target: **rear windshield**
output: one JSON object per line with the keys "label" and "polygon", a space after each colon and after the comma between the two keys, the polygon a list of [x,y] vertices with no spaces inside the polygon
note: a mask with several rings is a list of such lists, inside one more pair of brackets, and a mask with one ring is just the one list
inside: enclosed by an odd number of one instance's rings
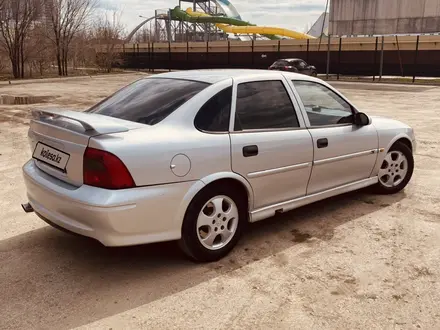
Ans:
{"label": "rear windshield", "polygon": [[210,85],[206,83],[186,80],[162,78],[147,78],[135,82],[127,86],[86,111],[85,112],[100,114],[149,125],[154,125],[161,121],[194,96]]}

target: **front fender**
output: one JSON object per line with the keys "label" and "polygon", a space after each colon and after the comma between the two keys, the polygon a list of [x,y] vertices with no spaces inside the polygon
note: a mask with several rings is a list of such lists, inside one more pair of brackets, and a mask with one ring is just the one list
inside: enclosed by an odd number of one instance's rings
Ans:
{"label": "front fender", "polygon": [[379,151],[380,151],[377,159],[376,164],[372,172],[372,176],[374,176],[378,175],[379,170],[387,153],[394,144],[396,142],[401,139],[405,139],[408,140],[412,147],[413,153],[415,150],[415,146],[413,141],[411,137],[406,133],[400,133],[390,139],[387,139],[383,137],[379,136]]}

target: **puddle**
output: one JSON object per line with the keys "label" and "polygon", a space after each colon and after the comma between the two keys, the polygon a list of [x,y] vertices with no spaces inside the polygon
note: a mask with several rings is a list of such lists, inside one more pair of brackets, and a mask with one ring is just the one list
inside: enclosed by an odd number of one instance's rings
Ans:
{"label": "puddle", "polygon": [[311,235],[306,233],[302,233],[299,231],[295,229],[291,231],[292,235],[294,236],[293,241],[299,243],[305,242],[306,241],[312,237]]}

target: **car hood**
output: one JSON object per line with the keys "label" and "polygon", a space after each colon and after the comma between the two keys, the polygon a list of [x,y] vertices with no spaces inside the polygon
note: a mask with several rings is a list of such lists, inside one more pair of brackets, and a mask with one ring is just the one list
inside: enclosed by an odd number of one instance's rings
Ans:
{"label": "car hood", "polygon": [[375,125],[378,129],[378,125],[379,127],[390,128],[394,128],[411,129],[411,127],[404,123],[397,120],[385,117],[379,116],[369,116],[372,120],[373,125]]}
{"label": "car hood", "polygon": [[402,134],[407,135],[414,143],[415,139],[415,134],[413,128],[406,124],[397,120],[389,118],[378,116],[370,116],[372,123],[377,130],[379,135],[384,134],[398,135]]}

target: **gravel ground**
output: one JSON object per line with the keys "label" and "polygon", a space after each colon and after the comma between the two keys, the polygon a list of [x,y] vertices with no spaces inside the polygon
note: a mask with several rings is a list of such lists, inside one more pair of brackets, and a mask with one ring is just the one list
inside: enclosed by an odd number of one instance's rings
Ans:
{"label": "gravel ground", "polygon": [[[26,201],[20,166],[31,156],[26,139],[28,106],[0,106],[0,269],[0,329],[65,329],[78,327],[85,329],[237,329],[242,328],[265,329],[440,329],[440,323],[440,208],[440,158],[437,145],[440,138],[438,110],[440,87],[343,83],[334,83],[368,114],[391,116],[415,127],[418,143],[415,174],[408,188],[402,193],[392,196],[376,196],[364,191],[352,193],[323,201],[251,226],[250,230],[231,255],[217,263],[200,265],[187,261],[172,243],[126,248],[106,248],[91,240],[67,235],[47,226],[33,214],[24,214],[19,204]],[[0,86],[0,94],[50,96],[50,105],[80,109],[87,107],[121,86],[140,77],[135,74],[122,75]]]}

